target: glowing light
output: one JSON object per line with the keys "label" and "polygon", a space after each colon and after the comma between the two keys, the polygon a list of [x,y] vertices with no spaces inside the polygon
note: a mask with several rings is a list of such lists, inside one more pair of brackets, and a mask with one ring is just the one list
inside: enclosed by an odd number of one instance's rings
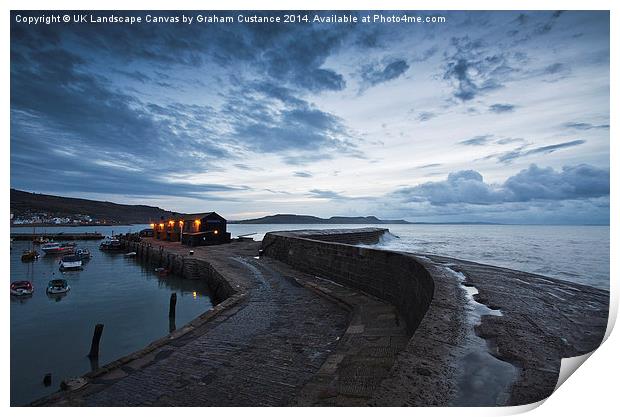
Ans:
{"label": "glowing light", "polygon": [[154,228],[155,226],[154,222],[153,224],[152,222],[150,225],[151,228]]}
{"label": "glowing light", "polygon": [[197,299],[197,292],[195,291],[193,291],[193,299]]}
{"label": "glowing light", "polygon": [[159,225],[161,230],[162,228],[162,231],[164,227],[164,223],[160,223]]}
{"label": "glowing light", "polygon": [[172,227],[173,226],[175,222],[171,220],[169,222],[169,226]]}
{"label": "glowing light", "polygon": [[214,234],[217,235],[219,233],[218,230],[214,230]]}

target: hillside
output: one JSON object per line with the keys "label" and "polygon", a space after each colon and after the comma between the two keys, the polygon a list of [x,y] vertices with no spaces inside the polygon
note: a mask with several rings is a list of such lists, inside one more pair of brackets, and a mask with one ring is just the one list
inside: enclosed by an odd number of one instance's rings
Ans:
{"label": "hillside", "polygon": [[39,213],[45,213],[55,217],[69,217],[77,215],[86,215],[92,217],[93,221],[111,223],[147,223],[152,219],[158,219],[162,216],[167,217],[173,213],[157,207],[142,205],[129,205],[75,198],[64,197],[26,192],[14,189],[10,189],[10,208],[15,217],[24,217]]}
{"label": "hillside", "polygon": [[353,217],[335,216],[328,218],[322,218],[314,216],[305,215],[283,214],[276,214],[255,219],[251,219],[235,221],[229,221],[229,223],[240,224],[409,224],[409,222],[402,220],[383,220],[379,219],[374,216],[360,217]]}

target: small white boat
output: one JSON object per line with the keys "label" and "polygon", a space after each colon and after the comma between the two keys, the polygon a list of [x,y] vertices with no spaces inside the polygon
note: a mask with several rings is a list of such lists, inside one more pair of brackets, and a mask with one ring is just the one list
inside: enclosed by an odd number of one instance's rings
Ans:
{"label": "small white boat", "polygon": [[65,279],[55,279],[50,281],[49,281],[48,285],[47,290],[46,290],[48,294],[63,294],[67,293],[70,289],[70,287]]}
{"label": "small white boat", "polygon": [[135,252],[130,252],[128,253],[127,253],[123,256],[128,257],[134,257],[138,254]]}
{"label": "small white boat", "polygon": [[61,271],[68,270],[75,270],[82,269],[83,262],[81,257],[77,255],[69,255],[63,257],[59,263],[59,268]]}

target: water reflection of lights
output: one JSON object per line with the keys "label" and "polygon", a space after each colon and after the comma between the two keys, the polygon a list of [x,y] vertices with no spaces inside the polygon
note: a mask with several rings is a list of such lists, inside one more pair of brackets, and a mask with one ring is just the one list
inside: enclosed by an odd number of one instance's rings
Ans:
{"label": "water reflection of lights", "polygon": [[195,291],[193,291],[193,299],[197,299],[197,292]]}

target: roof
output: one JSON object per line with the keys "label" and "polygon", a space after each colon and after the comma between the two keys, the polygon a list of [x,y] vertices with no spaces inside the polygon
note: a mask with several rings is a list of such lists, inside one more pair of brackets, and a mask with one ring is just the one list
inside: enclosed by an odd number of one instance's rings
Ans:
{"label": "roof", "polygon": [[181,214],[175,215],[166,219],[166,221],[172,220],[179,221],[177,220],[189,221],[193,221],[202,219],[206,217],[217,217],[221,219],[225,220],[223,217],[215,212],[206,212],[202,213],[186,214]]}

